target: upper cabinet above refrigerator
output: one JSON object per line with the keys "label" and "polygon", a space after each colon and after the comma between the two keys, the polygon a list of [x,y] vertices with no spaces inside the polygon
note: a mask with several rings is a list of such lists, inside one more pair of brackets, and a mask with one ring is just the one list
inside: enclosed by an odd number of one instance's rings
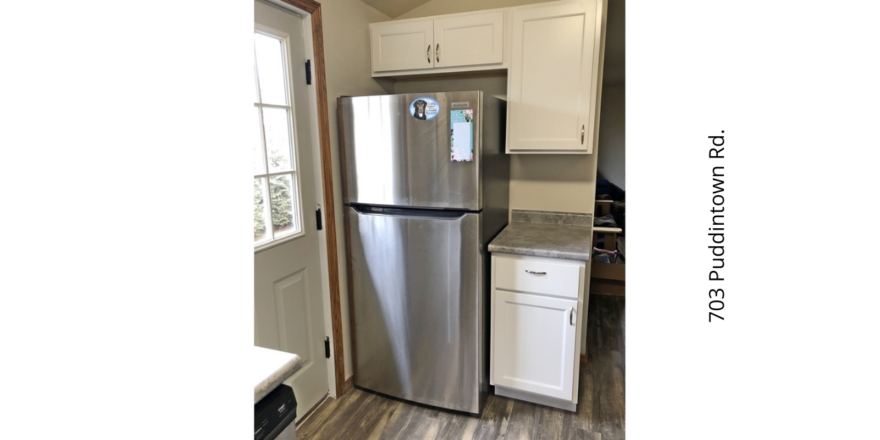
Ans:
{"label": "upper cabinet above refrigerator", "polygon": [[453,15],[376,23],[370,25],[373,77],[425,74],[473,70],[499,69],[506,67],[504,52],[505,43],[504,32],[506,11],[496,11]]}
{"label": "upper cabinet above refrigerator", "polygon": [[433,20],[435,49],[435,68],[447,67],[486,65],[499,66],[503,61],[503,38],[504,12],[490,12],[492,13],[475,14],[445,18],[440,18]]}
{"label": "upper cabinet above refrigerator", "polygon": [[371,52],[372,68],[376,77],[375,72],[403,71],[407,70],[430,69],[434,66],[434,51],[433,24],[432,20],[422,20],[397,23],[393,22],[370,24],[371,40]]}

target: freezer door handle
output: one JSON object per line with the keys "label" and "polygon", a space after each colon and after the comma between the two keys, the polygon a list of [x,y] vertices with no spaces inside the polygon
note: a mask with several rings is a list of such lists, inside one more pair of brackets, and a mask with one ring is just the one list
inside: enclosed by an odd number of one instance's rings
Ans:
{"label": "freezer door handle", "polygon": [[458,220],[463,218],[469,212],[461,211],[433,210],[427,209],[392,208],[363,205],[355,205],[353,204],[349,206],[359,214],[368,215],[406,217],[415,217],[428,219],[445,220]]}
{"label": "freezer door handle", "polygon": [[572,307],[570,309],[570,315],[569,317],[570,325],[574,326],[576,324],[575,320],[576,318],[575,313],[575,309],[576,308]]}

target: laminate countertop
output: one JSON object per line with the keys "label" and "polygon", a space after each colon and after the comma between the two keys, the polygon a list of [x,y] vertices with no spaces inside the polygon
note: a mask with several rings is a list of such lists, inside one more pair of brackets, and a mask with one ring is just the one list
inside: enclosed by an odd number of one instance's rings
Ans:
{"label": "laminate countertop", "polygon": [[489,252],[493,252],[585,261],[589,261],[592,251],[592,216],[588,214],[581,214],[514,210],[511,217],[511,221],[505,229],[491,241],[488,247]]}
{"label": "laminate countertop", "polygon": [[302,365],[302,359],[298,355],[280,351],[254,346],[251,362],[252,362],[252,379],[255,383],[254,392],[254,403],[258,402],[270,392],[280,385],[283,381],[290,377],[300,369]]}

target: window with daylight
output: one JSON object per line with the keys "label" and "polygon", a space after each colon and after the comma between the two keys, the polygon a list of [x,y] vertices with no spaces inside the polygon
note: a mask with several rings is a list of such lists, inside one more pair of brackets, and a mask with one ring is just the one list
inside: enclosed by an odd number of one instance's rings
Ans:
{"label": "window with daylight", "polygon": [[294,235],[302,230],[299,203],[300,199],[296,173],[294,129],[290,88],[288,82],[286,47],[284,39],[257,31],[254,35],[254,66],[256,91],[254,116],[257,130],[254,146],[254,246],[259,246]]}

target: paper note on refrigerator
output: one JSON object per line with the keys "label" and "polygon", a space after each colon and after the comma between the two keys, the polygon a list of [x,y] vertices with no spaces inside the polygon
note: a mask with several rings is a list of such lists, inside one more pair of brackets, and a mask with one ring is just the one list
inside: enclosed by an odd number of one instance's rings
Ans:
{"label": "paper note on refrigerator", "polygon": [[451,143],[451,161],[465,162],[469,162],[473,161],[473,109],[467,109],[465,110],[452,110],[450,117],[450,127],[451,131],[450,135]]}

